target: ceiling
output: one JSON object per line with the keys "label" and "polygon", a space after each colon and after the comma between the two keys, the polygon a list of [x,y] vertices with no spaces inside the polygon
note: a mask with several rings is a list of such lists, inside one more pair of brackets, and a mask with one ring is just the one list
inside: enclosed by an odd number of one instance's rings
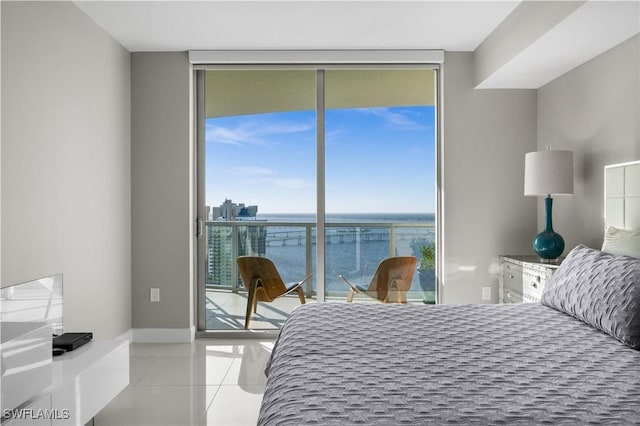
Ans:
{"label": "ceiling", "polygon": [[75,1],[82,10],[130,51],[174,51],[204,49],[294,49],[411,48],[471,51],[518,5],[518,1],[335,1],[239,1]]}
{"label": "ceiling", "polygon": [[[232,49],[278,49],[441,49],[449,51],[474,51],[519,5],[521,1],[435,1],[425,0],[403,1],[336,0],[330,1],[307,0],[287,1],[204,0],[200,1],[77,1],[73,2],[101,27],[130,51],[176,51]],[[523,49],[482,84],[483,88],[513,87],[536,88],[640,32],[640,0],[626,1],[591,1],[575,3],[581,6],[566,19],[546,31],[539,39]],[[608,16],[608,6],[596,8],[590,13],[585,13],[589,6],[596,3],[610,5],[623,3],[632,7],[618,8]],[[594,34],[594,18],[599,28]],[[582,41],[581,47],[576,49],[576,41]],[[557,50],[555,46],[564,46],[564,50]]]}

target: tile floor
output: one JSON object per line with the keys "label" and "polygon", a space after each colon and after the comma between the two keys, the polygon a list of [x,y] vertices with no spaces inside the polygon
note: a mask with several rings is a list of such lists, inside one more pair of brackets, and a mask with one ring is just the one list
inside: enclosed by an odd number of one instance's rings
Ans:
{"label": "tile floor", "polygon": [[[247,301],[247,293],[233,293],[226,291],[207,290],[206,294],[205,307],[206,326],[207,330],[240,330],[244,329]],[[269,329],[273,330],[280,329],[292,310],[301,304],[297,295],[280,297],[271,302],[258,302],[258,312],[253,314],[250,323],[251,329]],[[307,303],[315,303],[315,299],[307,298]]]}
{"label": "tile floor", "polygon": [[158,426],[223,425],[256,425],[266,380],[264,368],[273,347],[273,340],[237,339],[199,339],[190,344],[152,344],[132,343],[130,347],[130,385],[94,418],[94,426]]}
{"label": "tile floor", "polygon": [[[205,304],[206,314],[205,314],[207,330],[240,330],[244,329],[247,301],[246,293],[232,293],[228,291],[212,290],[207,290]],[[291,311],[301,304],[296,294],[275,299],[273,302],[258,302],[258,312],[253,314],[250,321],[250,328],[256,330],[276,330],[281,328]],[[372,298],[357,294],[353,302],[362,303],[379,303]],[[409,293],[408,298],[411,303],[423,303],[422,293]],[[331,302],[346,303],[346,297],[346,293],[326,299]],[[316,303],[315,299],[307,298],[306,303]]]}

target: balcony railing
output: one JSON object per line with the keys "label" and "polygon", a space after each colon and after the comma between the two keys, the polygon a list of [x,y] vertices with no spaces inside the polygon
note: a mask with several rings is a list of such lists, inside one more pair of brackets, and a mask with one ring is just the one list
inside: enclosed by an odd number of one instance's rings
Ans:
{"label": "balcony railing", "polygon": [[[316,222],[227,221],[206,222],[207,275],[206,282],[207,289],[229,290],[234,293],[243,290],[235,260],[239,255],[257,255],[269,257],[274,262],[286,282],[293,282],[315,272]],[[435,243],[435,228],[433,223],[428,222],[382,223],[325,223],[325,294],[327,298],[345,296],[348,287],[336,277],[341,274],[356,282],[367,285],[380,261],[385,257],[400,255],[414,255],[420,260],[420,247]],[[420,286],[420,274],[416,272],[409,298],[435,301],[435,289],[427,289]],[[308,297],[316,297],[315,275],[305,290]]]}

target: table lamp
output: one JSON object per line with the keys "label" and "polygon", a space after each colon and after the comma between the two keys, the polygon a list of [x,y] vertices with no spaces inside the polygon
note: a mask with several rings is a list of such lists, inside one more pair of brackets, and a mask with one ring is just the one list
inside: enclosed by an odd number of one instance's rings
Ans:
{"label": "table lamp", "polygon": [[533,242],[533,247],[542,262],[556,262],[564,250],[564,240],[558,233],[554,232],[552,224],[552,206],[553,200],[550,195],[564,195],[573,194],[573,156],[572,151],[549,150],[526,153],[525,161],[524,196],[545,196],[546,225],[544,230],[537,235]]}

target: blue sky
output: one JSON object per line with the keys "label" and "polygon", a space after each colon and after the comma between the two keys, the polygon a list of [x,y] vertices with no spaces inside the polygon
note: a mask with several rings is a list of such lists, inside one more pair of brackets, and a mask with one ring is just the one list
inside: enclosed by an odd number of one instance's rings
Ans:
{"label": "blue sky", "polygon": [[[331,213],[430,213],[435,212],[435,122],[433,106],[416,107],[365,108],[327,110],[325,114],[326,140],[326,212]],[[226,198],[249,205],[258,205],[260,213],[316,213],[316,138],[315,111],[299,111],[214,118],[206,119],[206,205],[219,206]]]}

